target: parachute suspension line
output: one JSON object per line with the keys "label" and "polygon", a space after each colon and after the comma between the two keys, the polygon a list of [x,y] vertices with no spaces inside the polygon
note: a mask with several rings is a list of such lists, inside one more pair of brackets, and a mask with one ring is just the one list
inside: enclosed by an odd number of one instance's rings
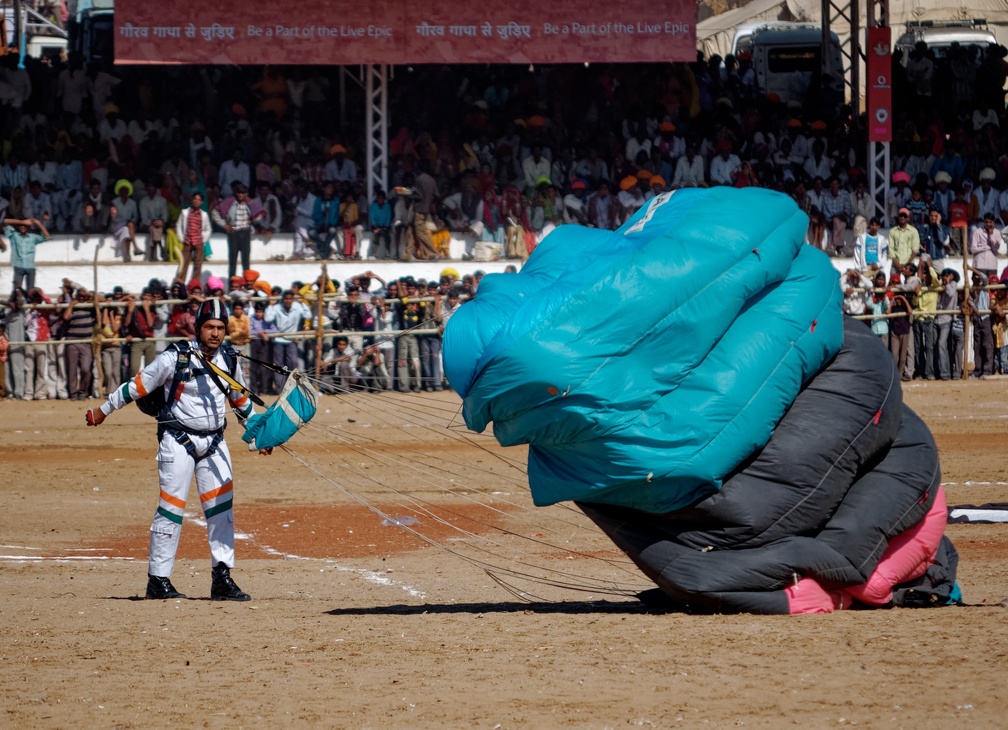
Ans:
{"label": "parachute suspension line", "polygon": [[[425,422],[417,425],[437,436],[448,436],[456,441],[479,450],[489,457],[518,472],[521,476],[521,480],[512,479],[507,481],[515,488],[524,491],[528,490],[525,464],[516,459],[511,459],[478,443],[478,439],[490,440],[491,436],[429,425],[426,420],[430,415],[430,408],[417,408],[403,407],[399,394],[365,394],[359,391],[338,390],[335,395],[341,402],[357,407],[373,415],[384,423],[396,429],[402,429],[401,420],[394,420],[386,416],[383,409],[375,408],[376,403],[396,408],[398,412],[410,414]],[[553,507],[570,514],[576,522],[563,521],[585,531],[595,532],[594,526],[582,524],[583,512],[568,504],[561,503]],[[478,470],[493,476],[499,476],[486,468],[449,459],[443,454],[439,454],[439,468],[447,461],[455,465]],[[358,436],[372,443],[383,446],[394,447],[392,443],[381,439]],[[426,466],[431,466],[421,460],[418,454],[414,454],[416,463]],[[513,504],[517,509],[526,510],[534,509],[522,504]],[[429,400],[424,399],[425,406],[429,404]],[[362,402],[367,406],[360,406]]]}
{"label": "parachute suspension line", "polygon": [[[629,568],[629,561],[625,559],[609,559],[572,550],[543,540],[539,540],[466,515],[459,514],[414,496],[406,494],[395,488],[384,484],[370,475],[364,472],[344,459],[343,463],[345,468],[358,474],[361,478],[378,485],[397,495],[409,505],[422,511],[436,521],[448,528],[460,532],[469,537],[486,541],[505,548],[486,537],[461,528],[446,521],[428,508],[436,508],[482,527],[500,532],[506,535],[530,541],[536,544],[569,553],[573,555],[600,560],[614,567],[620,568],[633,575],[637,575],[637,571]],[[466,494],[442,487],[441,489],[457,497],[463,498],[500,515],[508,515],[504,510]],[[350,449],[362,455],[369,455],[379,461],[383,458],[380,454],[358,447],[351,442],[346,442]],[[532,512],[532,508],[502,500],[500,500],[528,513]],[[561,520],[570,526],[595,531],[583,524]],[[339,458],[321,443],[315,441],[331,456]],[[421,480],[436,489],[437,484],[426,479]],[[555,531],[538,525],[537,529],[547,532]],[[385,460],[400,461],[385,456]],[[386,461],[385,465],[394,466]]]}
{"label": "parachute suspension line", "polygon": [[[429,509],[419,503],[424,501],[404,493],[380,482],[343,459],[342,465],[347,471],[357,473],[362,478],[373,484],[378,484],[407,502],[404,506],[409,506],[419,509],[436,521],[444,525],[449,529],[463,534],[469,537],[494,544],[490,539],[446,522],[436,514],[431,513]],[[595,555],[578,553],[567,548],[506,530],[495,525],[486,523],[466,515],[457,516],[483,527],[554,549],[583,557],[587,557],[605,562],[636,577],[640,574],[631,567],[629,561],[625,559],[606,559]],[[498,558],[503,557],[491,551],[483,550]],[[353,486],[362,487],[363,485],[356,483]],[[518,558],[513,559],[518,562],[523,562]],[[451,510],[441,509],[452,514]],[[553,570],[539,567],[540,570]],[[344,483],[341,488],[348,489]],[[574,525],[579,528],[583,525]],[[475,550],[480,548],[473,546]]]}
{"label": "parachute suspension line", "polygon": [[[511,459],[478,443],[477,439],[490,440],[490,436],[473,432],[442,428],[424,424],[418,424],[423,428],[436,435],[444,435],[447,431],[453,434],[456,441],[476,448],[489,457],[519,472],[522,480],[509,482],[516,488],[528,491],[527,478],[527,470],[525,464],[516,459]],[[424,419],[430,415],[429,410],[402,408],[397,397],[387,394],[380,402],[396,406],[398,410]],[[359,396],[363,399],[364,394],[356,391],[344,391],[337,392],[336,397],[349,405],[358,405],[356,400],[351,401],[352,397]],[[401,422],[385,418],[382,410],[371,408],[362,408],[392,427],[401,428]],[[576,516],[580,525],[581,511],[568,504],[561,503],[554,507]],[[366,402],[371,405],[372,398],[379,394],[368,394]],[[466,464],[489,474],[493,473],[487,469]],[[372,439],[377,443],[392,446],[388,442]],[[594,532],[594,527],[581,527]]]}
{"label": "parachute suspension line", "polygon": [[386,424],[401,429],[401,419],[395,420],[385,416],[385,410],[373,407],[377,404],[386,405],[392,410],[422,419],[425,423],[420,423],[421,428],[438,435],[450,434],[453,439],[478,449],[519,472],[523,478],[527,476],[525,466],[520,462],[490,451],[475,441],[474,437],[490,440],[491,436],[431,425],[427,420],[433,410],[440,410],[444,412],[455,413],[455,409],[432,408],[429,400],[424,399],[414,408],[408,398],[399,398],[403,394],[380,393],[367,393],[338,389],[334,395],[342,402],[364,411],[381,420]]}
{"label": "parachute suspension line", "polygon": [[[305,460],[287,445],[281,446],[293,459],[325,481],[334,486],[353,500],[376,515],[399,527],[423,542],[450,554],[482,570],[500,584],[508,588],[507,583],[501,579],[500,575],[568,590],[614,595],[626,597],[636,596],[640,589],[632,587],[622,587],[610,583],[587,585],[560,580],[554,580],[493,564],[470,556],[430,538],[386,513],[361,496],[346,488],[341,484]],[[531,595],[513,590],[509,591],[523,600],[529,600],[526,596]],[[536,570],[545,570],[536,566],[528,566]]]}

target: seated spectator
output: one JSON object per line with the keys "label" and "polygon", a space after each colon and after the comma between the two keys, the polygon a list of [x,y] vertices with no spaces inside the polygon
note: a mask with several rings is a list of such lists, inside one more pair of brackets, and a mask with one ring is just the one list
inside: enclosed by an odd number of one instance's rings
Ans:
{"label": "seated spectator", "polygon": [[733,177],[741,166],[741,162],[738,156],[734,154],[731,141],[727,139],[720,139],[717,145],[718,154],[710,161],[710,181],[712,185],[724,185],[729,186],[733,184]]}
{"label": "seated spectator", "polygon": [[28,182],[28,192],[23,196],[23,218],[36,219],[48,227],[51,223],[53,216],[53,208],[51,196],[43,190],[40,181],[36,179]]}

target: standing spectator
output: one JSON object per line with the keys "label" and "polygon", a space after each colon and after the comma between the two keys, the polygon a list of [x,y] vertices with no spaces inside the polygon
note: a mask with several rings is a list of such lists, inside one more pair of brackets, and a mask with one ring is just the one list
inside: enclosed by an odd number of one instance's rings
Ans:
{"label": "standing spectator", "polygon": [[427,224],[433,225],[432,209],[441,196],[436,181],[430,173],[430,165],[428,161],[421,160],[415,182],[418,199],[414,209],[415,213],[412,230],[415,250],[412,254],[417,258],[423,260],[435,259],[439,258],[438,252],[432,240],[431,229]]}
{"label": "standing spectator", "polygon": [[366,305],[360,301],[360,287],[351,284],[346,290],[347,301],[339,305],[337,316],[337,325],[342,332],[348,333],[349,345],[354,352],[360,353],[363,349],[363,333],[371,316]]}
{"label": "standing spectator", "polygon": [[417,336],[411,331],[417,328],[421,320],[421,304],[416,298],[418,295],[416,282],[408,276],[405,282],[405,293],[397,307],[400,329],[404,332],[399,337],[397,343],[397,364],[396,387],[401,392],[420,392],[422,376],[419,347]]}
{"label": "standing spectator", "polygon": [[897,225],[890,228],[889,237],[890,256],[894,263],[900,267],[905,267],[920,251],[920,238],[917,229],[909,225],[910,213],[906,207],[901,207],[897,215]]}
{"label": "standing spectator", "polygon": [[943,259],[946,252],[950,246],[950,239],[948,227],[941,223],[941,216],[936,207],[932,207],[928,214],[928,222],[918,227],[922,253],[926,253],[932,260],[939,261]]}
{"label": "standing spectator", "polygon": [[864,275],[870,271],[880,270],[887,274],[889,267],[889,245],[887,237],[880,232],[880,220],[876,217],[872,217],[869,222],[867,230],[855,238],[853,254],[855,268]]}
{"label": "standing spectator", "polygon": [[949,204],[948,208],[951,246],[953,253],[960,253],[966,250],[969,243],[968,228],[970,220],[970,214],[969,205],[966,200],[966,194],[964,189],[960,188],[955,190],[953,199]]}
{"label": "standing spectator", "polygon": [[[301,302],[295,302],[293,290],[287,290],[283,292],[281,302],[267,308],[264,318],[267,323],[275,325],[279,335],[273,340],[273,362],[279,367],[286,367],[292,370],[298,368],[297,349],[297,342],[283,336],[300,331],[302,321],[312,316],[306,305]],[[274,378],[277,391],[281,391],[288,375],[281,373],[276,373]]]}
{"label": "standing spectator", "polygon": [[32,307],[25,315],[25,337],[29,343],[25,349],[25,384],[24,399],[29,400],[55,400],[57,396],[56,381],[50,374],[49,361],[51,334],[47,311],[37,307],[51,303],[38,287],[28,291],[27,300]]}
{"label": "standing spectator", "polygon": [[916,304],[916,315],[914,322],[915,370],[916,376],[931,380],[935,380],[935,341],[937,330],[935,319],[939,296],[937,275],[930,262],[922,255],[918,268],[918,276],[921,282]]}
{"label": "standing spectator", "polygon": [[395,355],[396,339],[393,333],[399,330],[399,325],[391,304],[381,296],[374,296],[371,301],[372,305],[372,315],[375,333],[378,333],[375,339],[388,377],[385,390],[391,390],[393,386],[393,375],[395,371]]}
{"label": "standing spectator", "polygon": [[246,357],[239,358],[245,382],[249,382],[250,371],[249,362],[247,358],[251,353],[250,343],[251,339],[251,319],[246,315],[244,302],[239,300],[232,303],[232,310],[227,323],[227,333],[231,346],[236,352]]}
{"label": "standing spectator", "polygon": [[875,274],[872,284],[874,291],[869,296],[866,313],[875,316],[870,322],[871,329],[880,339],[886,348],[889,343],[889,321],[883,316],[888,313],[890,302],[886,290],[886,273],[879,271]]}
{"label": "standing spectator", "polygon": [[250,364],[251,385],[252,391],[261,394],[275,392],[273,388],[273,381],[263,363],[272,361],[272,343],[268,335],[276,330],[275,325],[265,321],[265,312],[268,305],[265,301],[256,301],[254,308],[254,314],[250,321],[250,347],[252,360]]}
{"label": "standing spectator", "polygon": [[[419,335],[418,340],[421,364],[421,385],[424,390],[431,391],[441,391],[443,377],[441,357],[441,342],[440,333]],[[427,292],[423,292],[418,286],[418,294],[422,295],[433,296],[434,302],[421,302],[421,329],[428,330],[438,330],[438,314],[442,307],[442,301],[436,282],[432,280],[429,285]]]}
{"label": "standing spectator", "polygon": [[145,256],[145,261],[168,261],[168,252],[165,237],[165,229],[168,218],[167,202],[161,195],[157,185],[150,180],[146,185],[146,196],[138,205],[141,230],[146,231],[148,238]]}
{"label": "standing spectator", "polygon": [[[952,372],[949,348],[954,314],[940,313],[935,316],[935,323],[937,327],[937,347],[938,377],[942,380],[949,380]],[[956,270],[949,268],[944,268],[940,275],[942,289],[939,295],[937,307],[939,312],[947,312],[958,308],[958,299],[957,284],[961,278]]]}
{"label": "standing spectator", "polygon": [[129,181],[122,179],[115,183],[114,191],[117,196],[109,206],[110,218],[110,229],[115,241],[117,254],[122,255],[124,261],[128,263],[131,259],[131,246],[133,255],[143,255],[143,251],[138,248],[136,241],[136,226],[139,219],[139,213],[137,203],[132,199],[133,187]]}
{"label": "standing spectator", "polygon": [[90,82],[79,58],[71,58],[69,65],[60,72],[57,78],[56,94],[60,101],[62,111],[68,118],[75,119],[80,116],[83,106],[83,100],[89,96]]}
{"label": "standing spectator", "polygon": [[[896,362],[897,371],[901,374],[902,380],[907,381],[913,377],[908,372],[909,350],[912,337],[912,327],[911,322],[913,311],[909,301],[898,290],[894,293],[890,308],[890,314],[903,315],[890,319],[889,323],[890,335],[889,342],[890,350]],[[894,271],[891,277],[898,285],[899,275]]]}
{"label": "standing spectator", "polygon": [[[121,385],[121,373],[123,348],[119,339],[122,335],[124,316],[123,306],[107,306],[100,309],[100,318],[101,358],[104,392],[110,393]],[[106,302],[113,302],[112,295],[106,298]]]}
{"label": "standing spectator", "polygon": [[[35,264],[35,253],[37,245],[42,242],[50,239],[50,234],[42,223],[34,219],[5,219],[5,234],[10,242],[11,248],[11,264],[14,271],[13,290],[20,289],[28,290],[33,289],[36,275]],[[31,227],[37,227],[41,233],[28,233]]]}
{"label": "standing spectator", "polygon": [[202,210],[203,196],[198,191],[192,194],[190,207],[183,209],[180,213],[176,226],[176,233],[182,245],[182,256],[176,275],[177,279],[185,281],[191,261],[193,278],[199,279],[201,272],[204,255],[204,246],[210,239],[212,230],[209,215]]}
{"label": "standing spectator", "polygon": [[393,259],[391,240],[392,208],[386,197],[385,191],[379,188],[375,193],[375,200],[369,205],[368,219],[372,234],[371,258],[380,259]]}
{"label": "standing spectator", "polygon": [[154,346],[155,354],[159,354],[166,349],[168,344],[166,340],[171,308],[165,303],[166,293],[164,283],[155,278],[149,281],[147,290],[150,295],[154,312],[154,321],[152,327],[154,337],[157,341]]}
{"label": "standing spectator", "polygon": [[[9,364],[5,386],[6,397],[17,400],[25,400],[26,353],[24,345],[11,345],[8,354]],[[7,310],[3,320],[6,328],[9,341],[14,342],[23,342],[27,341],[26,328],[25,295],[23,289],[16,289],[11,295],[7,303]]]}
{"label": "standing spectator", "polygon": [[986,273],[972,266],[966,265],[967,270],[972,274],[973,286],[972,291],[973,296],[970,309],[973,327],[974,370],[971,377],[982,378],[993,373],[993,341],[990,317],[990,294],[986,287],[990,284]]}
{"label": "standing spectator", "polygon": [[250,267],[250,259],[251,237],[254,223],[266,217],[266,212],[253,200],[249,201],[247,187],[242,183],[237,183],[233,186],[234,196],[225,200],[210,212],[214,221],[226,231],[228,239],[228,278],[235,276],[240,256],[243,271]]}
{"label": "standing spectator", "polygon": [[130,347],[129,361],[130,367],[130,376],[135,377],[142,367],[152,363],[157,353],[155,344],[151,339],[154,335],[155,311],[154,298],[149,289],[145,288],[141,294],[141,305],[138,310],[134,295],[127,295],[124,299],[126,303],[126,311],[123,325],[127,335],[127,341]]}
{"label": "standing spectator", "polygon": [[995,219],[993,213],[987,213],[984,218],[982,226],[974,227],[971,233],[969,243],[969,253],[973,255],[973,267],[988,276],[996,273],[997,267],[997,260],[996,256],[999,252],[1003,241],[1001,233],[995,227]]}
{"label": "standing spectator", "polygon": [[[86,400],[91,393],[93,356],[92,343],[88,342],[66,343],[66,358],[69,396],[71,400]],[[66,323],[64,333],[68,340],[89,340],[93,337],[95,328],[95,316],[92,304],[93,296],[82,287],[75,292],[75,301],[64,309],[62,319]]]}

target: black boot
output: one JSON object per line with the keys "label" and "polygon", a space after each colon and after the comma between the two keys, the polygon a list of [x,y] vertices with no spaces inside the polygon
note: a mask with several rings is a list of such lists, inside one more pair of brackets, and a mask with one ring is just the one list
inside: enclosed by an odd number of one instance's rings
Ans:
{"label": "black boot", "polygon": [[240,589],[230,576],[229,568],[225,564],[221,563],[213,568],[212,573],[211,600],[251,601],[251,596]]}
{"label": "black boot", "polygon": [[166,599],[187,598],[175,589],[168,577],[155,576],[149,574],[145,598],[148,599]]}

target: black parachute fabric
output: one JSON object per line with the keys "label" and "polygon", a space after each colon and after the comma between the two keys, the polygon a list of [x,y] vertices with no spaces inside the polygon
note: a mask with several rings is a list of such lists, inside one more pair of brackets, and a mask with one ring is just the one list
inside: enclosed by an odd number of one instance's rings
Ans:
{"label": "black parachute fabric", "polygon": [[[843,347],[834,359],[806,385],[778,425],[769,442],[726,479],[721,490],[684,509],[660,515],[606,504],[578,504],[672,600],[692,610],[721,612],[794,613],[786,589],[809,576],[827,590],[862,584],[871,575],[891,539],[921,521],[933,505],[941,481],[937,449],[926,424],[902,402],[900,378],[892,356],[865,324],[850,319],[845,323]],[[932,573],[947,588],[946,595],[956,595],[954,549],[945,537],[935,560],[951,563]],[[906,591],[895,590],[894,601],[904,596]]]}

